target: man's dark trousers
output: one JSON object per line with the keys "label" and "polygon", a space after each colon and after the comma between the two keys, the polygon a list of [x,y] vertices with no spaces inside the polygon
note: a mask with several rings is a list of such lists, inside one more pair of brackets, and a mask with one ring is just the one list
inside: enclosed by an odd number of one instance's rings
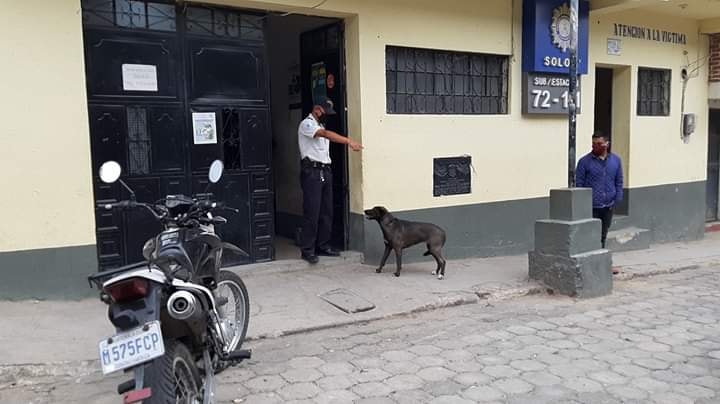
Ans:
{"label": "man's dark trousers", "polygon": [[608,232],[612,222],[613,214],[613,207],[607,207],[603,208],[593,208],[593,217],[601,220],[602,224],[601,242],[604,249],[606,246],[606,240]]}
{"label": "man's dark trousers", "polygon": [[303,256],[311,256],[316,254],[316,248],[323,249],[329,248],[332,227],[333,211],[332,172],[329,165],[322,166],[303,160],[301,170],[301,185],[303,192],[303,224],[301,236],[301,248]]}

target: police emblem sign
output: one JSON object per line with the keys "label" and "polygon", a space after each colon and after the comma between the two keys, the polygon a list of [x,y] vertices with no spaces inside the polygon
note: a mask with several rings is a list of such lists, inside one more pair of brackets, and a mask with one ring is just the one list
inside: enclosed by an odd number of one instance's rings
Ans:
{"label": "police emblem sign", "polygon": [[[523,114],[567,114],[570,100],[569,83],[570,50],[572,38],[572,16],[568,0],[526,0],[524,4],[523,25]],[[579,34],[577,46],[578,62],[577,75],[587,74],[588,68],[589,2],[581,0],[578,20]],[[576,105],[580,113],[580,94],[578,90]],[[578,89],[580,88],[580,80],[578,80]]]}
{"label": "police emblem sign", "polygon": [[[569,50],[571,38],[572,23],[569,4],[567,0],[525,0],[523,6],[523,72],[568,73],[570,64],[570,55]],[[589,2],[581,0],[579,13],[578,62],[578,74],[587,74],[588,68],[589,12]]]}

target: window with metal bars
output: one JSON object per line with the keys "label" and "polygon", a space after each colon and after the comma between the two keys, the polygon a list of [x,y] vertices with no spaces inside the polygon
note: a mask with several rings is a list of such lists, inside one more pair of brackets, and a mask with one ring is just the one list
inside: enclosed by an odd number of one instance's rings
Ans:
{"label": "window with metal bars", "polygon": [[386,50],[386,108],[388,114],[508,114],[508,56],[388,46]]}
{"label": "window with metal bars", "polygon": [[186,28],[188,33],[195,35],[236,38],[260,41],[264,40],[264,17],[258,15],[246,14],[242,14],[233,10],[219,9],[199,6],[187,7],[186,16]]}
{"label": "window with metal bars", "polygon": [[127,114],[128,146],[128,166],[130,175],[146,175],[150,173],[150,164],[151,142],[147,126],[147,112],[145,108],[137,107],[127,107]]}
{"label": "window with metal bars", "polygon": [[172,32],[176,31],[176,12],[175,5],[162,2],[127,0],[82,0],[83,19],[86,25],[95,26],[113,26],[131,29],[144,29],[158,31]]}
{"label": "window with metal bars", "polygon": [[637,114],[641,116],[669,116],[670,112],[670,96],[672,71],[668,69],[638,68]]}

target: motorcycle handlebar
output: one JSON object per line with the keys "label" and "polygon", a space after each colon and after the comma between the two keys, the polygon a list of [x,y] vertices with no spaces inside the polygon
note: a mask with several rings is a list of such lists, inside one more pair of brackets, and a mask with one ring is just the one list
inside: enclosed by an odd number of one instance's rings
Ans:
{"label": "motorcycle handlebar", "polygon": [[[165,216],[161,214],[158,214],[155,208],[148,204],[125,200],[120,202],[106,204],[98,202],[97,207],[107,210],[117,209],[115,208],[123,209],[127,209],[140,207],[145,208],[152,213],[155,218],[159,220]],[[205,200],[200,200],[195,202],[200,210],[204,210],[221,209],[230,211],[236,213],[240,213],[239,209],[237,209],[225,206],[223,202],[213,202]]]}
{"label": "motorcycle handlebar", "polygon": [[111,203],[98,203],[96,207],[104,209],[106,210],[110,210],[118,208],[123,209],[134,207],[136,203],[129,201],[119,201],[121,202]]}
{"label": "motorcycle handlebar", "polygon": [[201,209],[205,210],[220,209],[230,211],[236,213],[240,213],[239,209],[236,209],[231,207],[227,207],[224,203],[220,202],[199,201],[197,202]]}
{"label": "motorcycle handlebar", "polygon": [[201,210],[210,210],[219,207],[219,203],[203,200],[201,200],[196,202]]}
{"label": "motorcycle handlebar", "polygon": [[226,206],[224,203],[221,202],[217,204],[217,208],[235,213],[240,213],[240,210],[235,208]]}
{"label": "motorcycle handlebar", "polygon": [[148,204],[125,200],[119,202],[107,204],[98,203],[97,206],[106,210],[110,210],[118,208],[123,209],[127,209],[141,207],[146,209],[158,220],[162,219],[163,215],[157,213],[155,209],[150,205]]}

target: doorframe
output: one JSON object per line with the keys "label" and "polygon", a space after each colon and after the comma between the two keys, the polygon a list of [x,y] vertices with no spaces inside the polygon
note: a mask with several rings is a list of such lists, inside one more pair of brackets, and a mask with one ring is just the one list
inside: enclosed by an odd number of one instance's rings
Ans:
{"label": "doorframe", "polygon": [[[720,105],[714,106],[712,103],[708,109],[708,150],[709,152],[710,140],[710,131],[713,126],[711,124],[712,117],[715,113],[719,118],[717,123],[716,130],[720,131]],[[711,220],[705,219],[705,223],[710,223],[720,221],[720,175],[718,175],[718,190],[716,196],[717,201],[717,205],[715,213],[715,218]],[[706,157],[706,168],[710,163]],[[706,206],[707,204],[707,196],[706,198]],[[707,205],[705,210],[707,213]],[[720,157],[719,159],[719,165],[720,163]],[[718,169],[720,172],[720,167]],[[706,177],[706,182],[708,179]]]}
{"label": "doorframe", "polygon": [[[614,152],[622,158],[624,182],[623,187],[625,195],[624,199],[617,207],[617,214],[621,216],[630,215],[630,199],[629,184],[631,165],[630,147],[632,131],[633,104],[632,100],[634,80],[632,66],[628,65],[595,63],[595,72],[599,69],[612,70],[612,89],[610,117],[611,121],[611,149],[615,146]],[[595,104],[597,93],[597,87],[595,87],[593,100]],[[595,105],[593,105],[593,115],[595,112]]]}
{"label": "doorframe", "polygon": [[[343,116],[343,128],[344,134],[348,135],[348,120],[347,73],[347,56],[346,33],[346,23],[345,19],[340,19],[337,23],[340,29],[342,42],[341,42],[340,63],[343,77],[342,84],[343,110],[340,112]],[[349,154],[346,148],[343,171],[345,186],[344,198],[345,206],[345,210],[343,213],[345,218],[343,250],[348,250],[350,243],[350,187]]]}
{"label": "doorframe", "polygon": [[[306,31],[301,32],[298,40],[300,43],[300,57],[299,61],[301,68],[301,81],[302,79],[303,53],[302,50],[302,36],[308,34],[318,31],[326,30],[331,27],[338,26],[341,37],[339,55],[339,72],[342,74],[341,87],[343,102],[343,107],[341,111],[335,111],[342,116],[341,134],[347,136],[348,128],[347,97],[347,55],[346,32],[346,20],[343,18],[337,18],[336,20],[325,25]],[[342,250],[348,250],[350,243],[350,187],[349,154],[346,147],[344,151],[343,167],[341,167],[341,171],[344,177],[343,182],[344,191],[343,193],[344,211],[342,212],[344,225],[343,230]],[[337,215],[336,211],[333,215]]]}
{"label": "doorframe", "polygon": [[[609,136],[608,140],[610,141],[610,151],[612,148],[612,138],[614,130],[613,129],[615,115],[613,99],[613,85],[615,81],[615,70],[611,67],[600,65],[595,65],[595,77],[594,109],[593,125],[594,131],[598,130],[597,125],[597,117],[598,119],[597,110],[598,104],[597,100],[598,92],[598,82],[599,76],[598,71],[602,70],[610,73],[610,83],[611,85],[609,89],[610,95],[610,102],[609,121],[610,131],[604,130],[603,132],[605,136]],[[607,82],[602,84],[608,84]]]}

